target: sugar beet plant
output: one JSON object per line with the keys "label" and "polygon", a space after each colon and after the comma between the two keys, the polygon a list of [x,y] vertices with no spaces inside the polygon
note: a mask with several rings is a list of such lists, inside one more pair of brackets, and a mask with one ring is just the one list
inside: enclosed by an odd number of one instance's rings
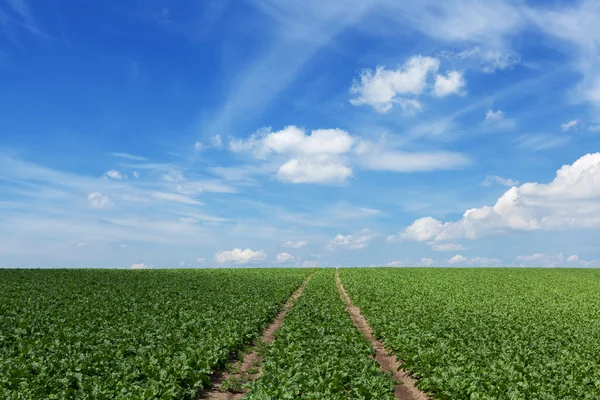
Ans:
{"label": "sugar beet plant", "polygon": [[283,327],[276,333],[275,341],[267,348],[263,366],[264,373],[252,386],[246,398],[251,400],[264,399],[372,399],[382,400],[393,399],[393,383],[390,377],[381,373],[377,363],[371,358],[372,352],[370,345],[362,335],[354,326],[337,292],[333,270],[323,270],[316,274],[311,280],[297,303],[286,317]]}
{"label": "sugar beet plant", "polygon": [[600,270],[486,269],[354,269],[341,271],[341,277],[347,291],[378,335],[393,349],[409,371],[421,379],[418,386],[435,393],[435,399],[600,399]]}
{"label": "sugar beet plant", "polygon": [[69,270],[0,270],[0,399],[193,399],[198,388],[208,385],[211,370],[223,367],[231,354],[253,340],[276,314],[280,306],[310,271],[306,270],[187,270],[165,271]]}

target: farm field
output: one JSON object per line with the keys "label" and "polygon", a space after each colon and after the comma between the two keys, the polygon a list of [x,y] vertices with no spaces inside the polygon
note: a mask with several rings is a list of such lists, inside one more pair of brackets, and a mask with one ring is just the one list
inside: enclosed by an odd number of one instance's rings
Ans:
{"label": "farm field", "polygon": [[[261,354],[253,380],[239,393],[220,393],[213,398],[242,399],[398,399],[398,380],[374,359],[373,344],[355,326],[337,287],[334,269],[287,269],[119,270],[0,270],[0,399],[201,399],[220,371],[229,370],[252,350]],[[600,270],[575,269],[340,268],[339,279],[353,305],[358,307],[374,333],[418,380],[417,387],[434,399],[600,399]],[[274,319],[287,301],[271,343],[263,346],[258,339],[266,328],[274,326]],[[290,304],[290,295],[299,288],[298,294]]]}
{"label": "farm field", "polygon": [[222,368],[233,353],[240,350],[259,336],[262,330],[277,313],[282,304],[311,272],[307,269],[208,269],[192,270],[125,271],[121,270],[0,270],[0,399],[194,399],[198,388],[208,385],[212,370]]}
{"label": "farm field", "polygon": [[420,377],[419,388],[433,393],[437,399],[600,399],[600,271],[569,269],[456,269],[410,268],[397,269],[379,268],[375,269],[342,269],[340,274],[346,290],[379,337],[383,339],[414,376]]}
{"label": "farm field", "polygon": [[333,269],[327,269],[319,272],[312,278],[299,300],[286,318],[283,326],[276,334],[274,343],[267,348],[263,365],[263,375],[254,383],[245,399],[253,400],[266,399],[293,399],[297,398],[310,399],[394,399],[393,390],[393,383],[390,377],[380,372],[377,362],[371,358],[372,353],[370,345],[364,337],[354,326],[339,295],[335,282]]}

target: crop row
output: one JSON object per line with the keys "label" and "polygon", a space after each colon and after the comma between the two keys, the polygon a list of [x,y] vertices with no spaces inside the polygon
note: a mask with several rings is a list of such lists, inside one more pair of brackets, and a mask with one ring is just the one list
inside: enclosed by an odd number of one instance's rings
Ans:
{"label": "crop row", "polygon": [[373,328],[375,333],[391,347],[407,369],[420,378],[419,387],[434,394],[440,399],[600,399],[600,272],[592,270],[490,269],[353,269],[342,271],[341,277],[347,291]]}
{"label": "crop row", "polygon": [[248,270],[195,270],[155,271],[79,270],[0,270],[0,399],[192,399],[198,389],[208,384],[212,370],[223,367],[232,353],[239,350],[256,338],[277,312],[283,302],[308,274],[309,270],[252,269]]}
{"label": "crop row", "polygon": [[380,400],[393,399],[393,383],[390,376],[381,373],[376,361],[371,357],[373,353],[370,345],[364,337],[354,326],[338,293],[334,278],[334,269],[320,271],[312,278],[299,300],[286,317],[283,327],[276,333],[275,341],[267,348],[263,366],[263,374],[251,387],[246,399],[294,399],[300,397],[304,399],[375,399]]}

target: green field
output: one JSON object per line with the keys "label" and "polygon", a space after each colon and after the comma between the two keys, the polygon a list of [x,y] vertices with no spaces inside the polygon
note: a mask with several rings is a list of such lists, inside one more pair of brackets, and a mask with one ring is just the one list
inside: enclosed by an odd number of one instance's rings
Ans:
{"label": "green field", "polygon": [[[0,270],[0,399],[195,399],[201,388],[209,387],[213,372],[225,369],[231,360],[260,336],[263,329],[272,321],[289,295],[316,270],[297,303],[291,308],[273,342],[264,348],[263,375],[250,385],[246,399],[393,399],[393,381],[389,375],[380,372],[369,343],[353,325],[336,288],[333,269],[209,269],[201,270]],[[600,271],[575,269],[499,269],[359,268],[339,270],[345,289],[374,330],[418,381],[418,387],[438,399],[600,399]]]}
{"label": "green field", "polygon": [[568,269],[407,269],[357,269],[341,270],[341,277],[347,291],[375,331],[394,351],[411,373],[422,378],[419,387],[433,392],[440,399],[600,399],[600,271]]}
{"label": "green field", "polygon": [[277,332],[275,342],[268,348],[263,366],[264,373],[253,385],[247,397],[252,400],[275,399],[328,399],[367,398],[383,400],[393,399],[393,383],[390,378],[380,372],[377,362],[370,357],[372,353],[370,345],[353,324],[338,293],[334,278],[334,270],[330,269],[318,273],[312,279],[298,302],[287,316],[283,327]]}
{"label": "green field", "polygon": [[207,384],[212,370],[222,368],[232,353],[250,343],[274,317],[281,305],[311,271],[302,269],[244,270],[224,270],[131,271],[115,270],[0,270],[0,399],[194,399],[197,389]]}

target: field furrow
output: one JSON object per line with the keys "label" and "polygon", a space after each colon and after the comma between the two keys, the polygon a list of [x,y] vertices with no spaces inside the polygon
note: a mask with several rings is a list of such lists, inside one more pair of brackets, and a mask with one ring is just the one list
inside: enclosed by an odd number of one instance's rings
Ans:
{"label": "field furrow", "polygon": [[359,308],[355,306],[345,290],[336,270],[336,281],[338,289],[354,324],[363,334],[370,343],[375,353],[375,359],[378,363],[382,372],[390,373],[395,381],[394,394],[397,399],[406,400],[427,400],[429,396],[417,389],[415,385],[416,381],[409,375],[401,369],[401,365],[394,355],[389,353],[382,342],[375,337],[371,328],[366,320],[362,315]]}
{"label": "field furrow", "polygon": [[4,270],[0,272],[0,399],[193,399],[199,388],[209,385],[213,370],[223,368],[231,356],[253,342],[275,317],[282,305],[311,271],[298,269],[263,269],[224,270],[168,270],[150,271],[96,270]]}
{"label": "field furrow", "polygon": [[392,348],[404,367],[418,378],[418,387],[433,394],[437,399],[600,399],[600,273],[594,270],[500,269],[451,269],[413,268],[379,269],[346,269],[340,271],[341,279],[348,293],[374,330],[375,335]]}
{"label": "field furrow", "polygon": [[263,364],[263,374],[251,387],[246,399],[293,399],[297,398],[310,399],[375,399],[379,400],[394,399],[394,385],[390,376],[382,373],[376,361],[372,358],[373,352],[369,343],[353,324],[338,293],[334,277],[334,269],[319,271],[310,281],[302,296],[287,316],[272,345],[267,348]]}

